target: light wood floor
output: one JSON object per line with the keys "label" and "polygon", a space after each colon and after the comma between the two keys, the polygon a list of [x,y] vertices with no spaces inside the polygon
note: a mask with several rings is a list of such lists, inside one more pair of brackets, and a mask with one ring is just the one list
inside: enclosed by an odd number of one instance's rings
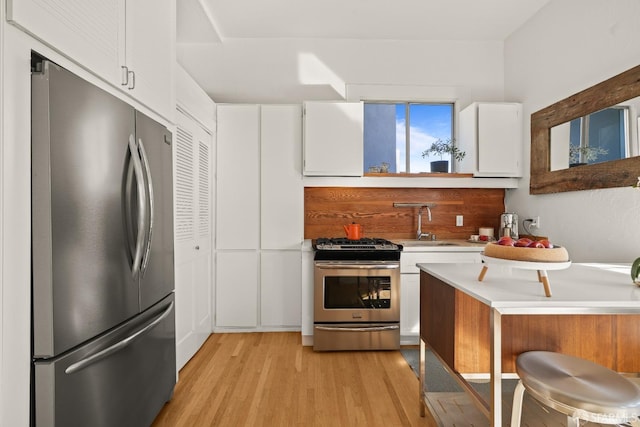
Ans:
{"label": "light wood floor", "polygon": [[180,371],[173,399],[163,408],[152,427],[177,426],[419,426],[436,427],[435,422],[428,416],[423,418],[419,416],[418,380],[398,351],[344,352],[314,352],[311,347],[301,346],[299,332],[257,333],[212,334],[195,357]]}

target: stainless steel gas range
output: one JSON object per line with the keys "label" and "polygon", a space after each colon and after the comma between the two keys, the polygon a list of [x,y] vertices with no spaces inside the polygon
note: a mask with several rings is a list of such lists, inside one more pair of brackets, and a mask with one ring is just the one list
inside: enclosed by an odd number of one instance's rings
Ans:
{"label": "stainless steel gas range", "polygon": [[350,240],[343,238],[321,238],[314,241],[314,350],[319,351],[354,350],[385,350],[400,349],[400,254],[403,247],[387,240],[366,238],[355,240]]}

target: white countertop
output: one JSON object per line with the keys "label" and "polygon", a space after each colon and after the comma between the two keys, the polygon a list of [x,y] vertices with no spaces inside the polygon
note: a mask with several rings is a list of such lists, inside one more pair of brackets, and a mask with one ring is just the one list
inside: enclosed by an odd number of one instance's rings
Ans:
{"label": "white countertop", "polygon": [[505,314],[535,313],[546,314],[574,312],[578,314],[583,313],[640,313],[640,288],[632,283],[630,276],[630,266],[619,264],[573,264],[565,270],[548,271],[552,297],[545,297],[543,286],[538,280],[536,271],[488,264],[488,270],[482,282],[478,281],[478,276],[484,264],[452,264],[418,263],[418,268]]}

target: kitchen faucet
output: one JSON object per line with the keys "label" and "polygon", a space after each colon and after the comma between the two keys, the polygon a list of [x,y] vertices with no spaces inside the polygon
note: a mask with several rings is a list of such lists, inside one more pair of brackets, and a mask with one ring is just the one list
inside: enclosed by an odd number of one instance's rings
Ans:
{"label": "kitchen faucet", "polygon": [[432,221],[432,217],[430,208],[437,206],[435,202],[412,202],[408,203],[402,202],[394,202],[392,206],[400,208],[405,207],[413,208],[418,207],[418,223],[416,235],[416,239],[420,240],[424,237],[431,237],[431,240],[435,240],[435,235],[429,232],[423,233],[422,230],[422,217],[423,209],[426,208],[428,216],[428,221]]}
{"label": "kitchen faucet", "polygon": [[431,211],[429,206],[420,206],[419,210],[418,211],[418,223],[416,237],[417,240],[421,240],[423,236],[424,237],[428,237],[432,234],[429,232],[423,233],[421,227],[422,229],[422,217],[423,209],[426,208],[427,210],[429,223],[432,220]]}

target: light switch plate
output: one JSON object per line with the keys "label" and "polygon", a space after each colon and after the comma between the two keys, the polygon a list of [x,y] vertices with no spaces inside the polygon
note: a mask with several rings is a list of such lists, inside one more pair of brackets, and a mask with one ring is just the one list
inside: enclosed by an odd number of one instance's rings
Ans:
{"label": "light switch plate", "polygon": [[463,215],[457,215],[456,218],[456,226],[463,226]]}

